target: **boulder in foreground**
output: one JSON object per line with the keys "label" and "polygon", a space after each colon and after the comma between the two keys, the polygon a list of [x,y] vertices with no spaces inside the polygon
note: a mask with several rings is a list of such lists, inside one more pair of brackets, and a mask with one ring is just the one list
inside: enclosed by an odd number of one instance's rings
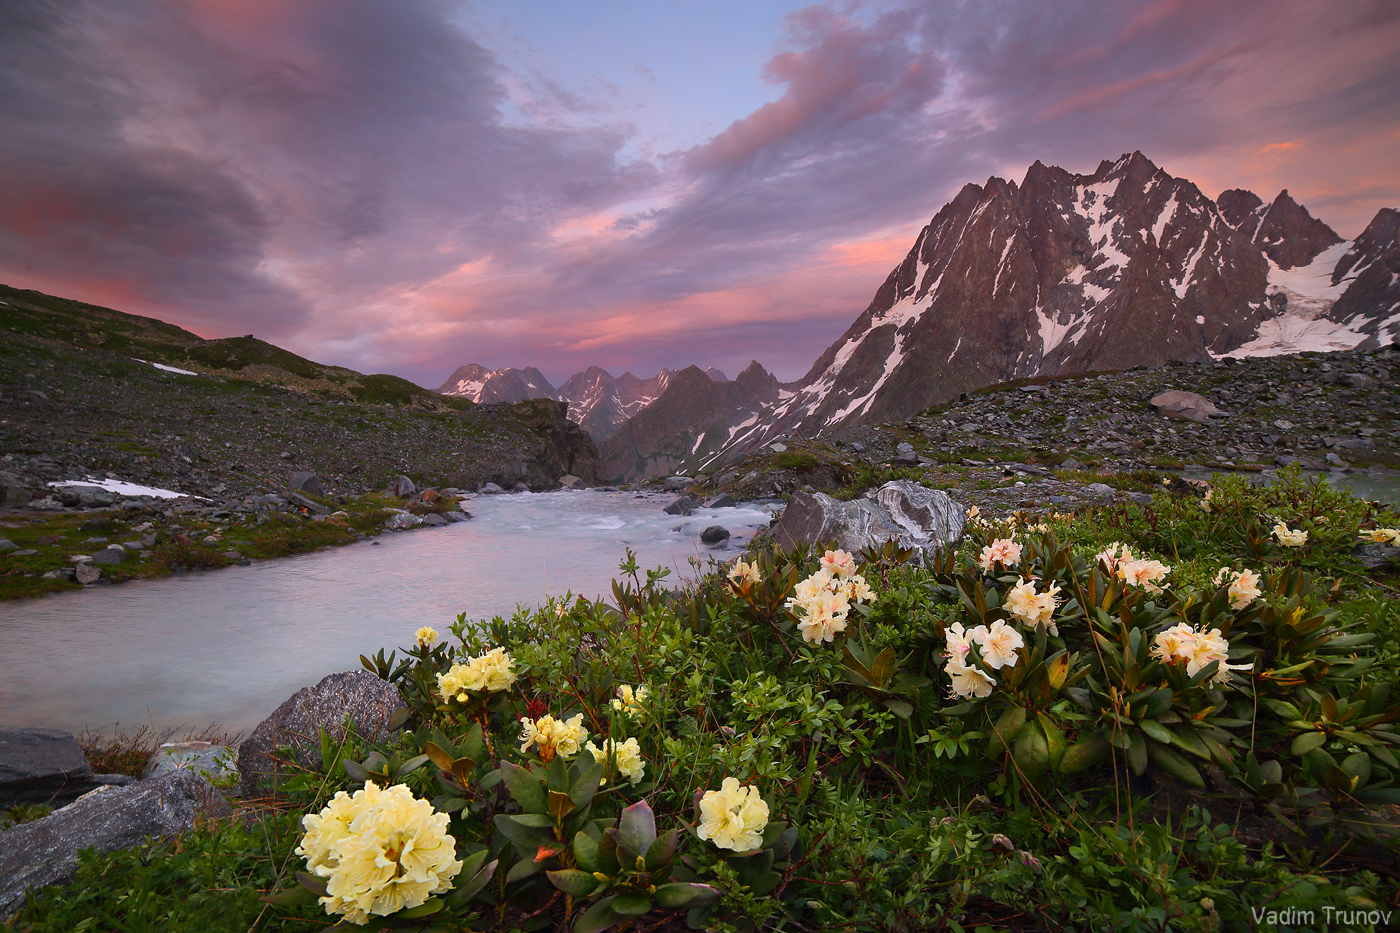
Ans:
{"label": "boulder in foreground", "polygon": [[44,818],[5,830],[0,848],[0,919],[22,906],[27,888],[35,890],[69,879],[76,870],[78,852],[93,846],[100,854],[135,845],[150,837],[167,837],[193,827],[197,816],[216,818],[229,816],[232,810],[216,789],[201,777],[189,771],[177,771],[124,787],[102,787]]}
{"label": "boulder in foreground", "polygon": [[368,672],[352,671],[327,676],[313,687],[303,688],[279,706],[239,747],[238,764],[243,796],[251,798],[271,792],[276,774],[288,772],[288,767],[273,757],[277,747],[291,747],[297,764],[314,769],[321,767],[320,733],[323,729],[337,742],[345,736],[344,722],[348,717],[358,732],[368,739],[379,739],[387,735],[390,717],[405,706],[396,686]]}
{"label": "boulder in foreground", "polygon": [[801,544],[812,545],[831,543],[854,554],[868,546],[883,546],[886,542],[895,541],[902,547],[914,548],[926,556],[961,539],[965,522],[965,510],[943,491],[929,489],[906,479],[887,483],[867,498],[843,502],[822,493],[793,493],[773,533],[774,540],[785,549]]}

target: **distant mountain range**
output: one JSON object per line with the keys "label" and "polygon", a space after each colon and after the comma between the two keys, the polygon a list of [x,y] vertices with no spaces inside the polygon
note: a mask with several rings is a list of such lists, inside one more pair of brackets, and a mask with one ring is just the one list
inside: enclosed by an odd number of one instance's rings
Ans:
{"label": "distant mountain range", "polygon": [[1400,212],[1384,207],[1356,240],[1346,241],[1283,192],[1267,204],[1248,190],[1232,189],[1213,201],[1190,182],[1166,173],[1137,151],[1084,176],[1034,162],[1020,185],[992,176],[984,186],[969,184],[924,227],[907,256],[889,275],[868,307],[795,385],[793,392],[722,441],[706,439],[722,455],[748,450],[796,429],[811,436],[845,425],[902,418],[979,388],[1016,379],[1161,365],[1167,361],[1372,347],[1400,336]]}
{"label": "distant mountain range", "polygon": [[1373,347],[1400,337],[1400,211],[1383,207],[1357,239],[1348,242],[1283,191],[1267,203],[1250,191],[1231,188],[1212,201],[1192,182],[1169,174],[1135,151],[1084,176],[1034,162],[1020,184],[995,177],[966,187],[921,230],[906,258],[885,278],[868,307],[797,383],[781,384],[755,362],[734,383],[694,367],[644,380],[591,368],[555,391],[535,369],[487,371],[471,365],[454,372],[440,392],[482,400],[514,400],[545,395],[569,401],[570,413],[600,444],[606,469],[618,480],[691,469],[725,460],[795,431],[812,437],[848,425],[901,419],[970,391],[1011,380],[1156,366],[1175,361]]}
{"label": "distant mountain range", "polygon": [[[569,418],[579,424],[600,444],[617,432],[626,421],[663,394],[675,373],[667,368],[646,380],[627,372],[616,378],[601,368],[594,366],[573,375],[558,388],[553,387],[539,370],[532,367],[488,370],[476,363],[459,366],[437,390],[440,394],[466,398],[474,402],[514,402],[537,398],[550,398],[568,402]],[[730,381],[720,370],[710,367],[702,373],[719,384]]]}

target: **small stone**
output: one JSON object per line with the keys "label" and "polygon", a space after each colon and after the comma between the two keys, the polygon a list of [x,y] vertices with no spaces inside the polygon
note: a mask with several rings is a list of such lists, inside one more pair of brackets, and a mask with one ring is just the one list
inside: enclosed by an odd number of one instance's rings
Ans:
{"label": "small stone", "polygon": [[725,508],[734,508],[737,504],[728,494],[723,494],[713,498],[704,503],[704,507],[712,509]]}
{"label": "small stone", "polygon": [[447,518],[440,514],[434,513],[430,513],[422,517],[422,524],[431,527],[440,527],[445,526],[449,523]]}
{"label": "small stone", "polygon": [[664,489],[667,491],[683,491],[691,487],[695,482],[694,478],[680,475],[668,476],[664,482]]}
{"label": "small stone", "polygon": [[125,549],[118,546],[110,546],[96,552],[92,557],[91,561],[93,564],[112,565],[119,564],[125,561],[126,557],[126,553]]}
{"label": "small stone", "polygon": [[0,538],[0,551],[9,551],[16,550],[18,546],[9,540],[4,538]]}
{"label": "small stone", "polygon": [[719,525],[713,525],[705,528],[700,535],[700,541],[705,544],[710,545],[714,545],[722,543],[731,536],[729,530]]}
{"label": "small stone", "polygon": [[94,583],[102,576],[102,572],[100,568],[89,563],[80,563],[75,569],[75,579],[79,584],[86,585],[90,585]]}
{"label": "small stone", "polygon": [[488,482],[479,487],[477,493],[484,495],[496,495],[505,493],[505,490],[497,484]]}
{"label": "small stone", "polygon": [[392,493],[400,498],[407,498],[416,492],[417,488],[413,481],[406,476],[400,474],[393,482],[391,489]]}
{"label": "small stone", "polygon": [[687,496],[680,496],[663,509],[667,514],[678,515],[688,514],[700,506],[699,501]]}
{"label": "small stone", "polygon": [[317,496],[324,496],[322,481],[316,473],[307,471],[292,472],[288,487],[289,491],[305,492]]}

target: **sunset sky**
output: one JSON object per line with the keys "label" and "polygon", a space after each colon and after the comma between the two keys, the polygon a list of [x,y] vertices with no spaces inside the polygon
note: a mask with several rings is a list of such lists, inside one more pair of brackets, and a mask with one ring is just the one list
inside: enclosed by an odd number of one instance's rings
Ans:
{"label": "sunset sky", "polygon": [[1135,149],[1212,195],[1246,186],[1268,201],[1282,188],[1345,237],[1354,237],[1381,206],[1400,206],[1400,3],[1374,2],[1163,0],[1152,2],[848,2],[634,0],[441,2],[418,0],[13,0],[0,5],[0,281],[162,318],[209,338],[251,333],[319,361],[400,375],[435,388],[456,365],[539,366],[555,384],[589,364],[648,376],[663,366],[715,365],[733,377],[753,357],[785,379],[797,378],[860,312],[930,218],[962,185],[996,175],[1020,180],[1034,159],[1083,173]]}

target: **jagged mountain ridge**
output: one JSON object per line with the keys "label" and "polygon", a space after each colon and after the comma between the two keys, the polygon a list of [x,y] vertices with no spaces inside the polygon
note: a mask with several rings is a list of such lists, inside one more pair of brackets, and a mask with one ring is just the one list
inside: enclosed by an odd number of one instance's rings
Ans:
{"label": "jagged mountain ridge", "polygon": [[[514,402],[537,398],[550,398],[567,402],[569,406],[569,418],[579,424],[600,444],[617,432],[624,423],[663,394],[676,373],[666,368],[646,380],[626,371],[617,378],[596,365],[574,374],[556,389],[535,367],[490,369],[471,362],[457,368],[437,390],[440,394],[467,398],[476,402]],[[701,372],[717,384],[730,382],[724,373],[715,367],[708,367]]]}
{"label": "jagged mountain ridge", "polygon": [[1233,189],[1214,202],[1186,179],[1175,178],[1135,151],[1084,176],[1034,162],[1020,185],[992,176],[985,185],[969,184],[924,227],[908,255],[888,276],[867,308],[785,397],[719,446],[722,454],[738,453],[794,430],[815,434],[846,424],[901,418],[974,389],[1015,379],[1236,355],[1265,355],[1301,349],[1340,349],[1387,342],[1400,332],[1400,214],[1384,208],[1356,241],[1346,242],[1283,192],[1267,205],[1251,192]]}
{"label": "jagged mountain ridge", "polygon": [[650,404],[643,407],[625,422],[618,431],[604,442],[601,449],[605,474],[615,481],[639,479],[686,470],[700,463],[729,439],[736,425],[749,422],[779,398],[783,385],[756,361],[752,362],[734,381],[717,381],[694,365],[673,374],[665,391]]}

